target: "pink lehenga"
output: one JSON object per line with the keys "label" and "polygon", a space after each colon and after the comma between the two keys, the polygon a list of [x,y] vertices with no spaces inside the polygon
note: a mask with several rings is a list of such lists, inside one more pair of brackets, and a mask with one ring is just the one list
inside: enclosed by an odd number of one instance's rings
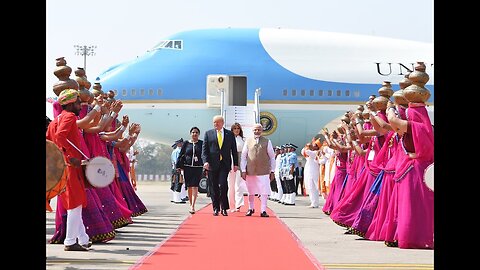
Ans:
{"label": "pink lehenga", "polygon": [[117,166],[119,174],[118,180],[119,186],[125,200],[129,208],[132,212],[132,217],[135,217],[147,212],[147,208],[138,196],[134,190],[131,184],[129,177],[129,165],[128,167],[129,162],[128,158],[125,153],[119,152],[118,148],[114,148],[114,152],[116,157]]}
{"label": "pink lehenga", "polygon": [[[94,192],[99,196],[101,206],[104,208],[110,222],[115,229],[125,226],[132,223],[130,216],[131,215],[131,211],[120,203],[113,193],[110,187],[111,183],[109,186],[101,188],[93,188]],[[105,157],[110,158],[107,150],[106,143],[102,141],[97,133],[84,133],[84,137],[88,148],[93,157],[97,156],[101,156]]]}
{"label": "pink lehenga", "polygon": [[[392,146],[389,148],[389,152],[387,157],[388,161],[382,171],[383,175],[379,188],[380,188],[380,193],[378,197],[378,202],[376,208],[369,226],[365,233],[364,237],[369,240],[382,241],[386,240],[385,233],[386,228],[388,227],[394,232],[390,235],[394,235],[396,231],[396,222],[395,224],[387,219],[387,211],[392,195],[395,182],[392,180],[395,173],[396,157],[396,152],[399,147],[399,137],[396,133],[386,142]],[[371,188],[374,189],[378,187],[376,186]],[[385,230],[381,233],[384,226]]]}
{"label": "pink lehenga", "polygon": [[385,142],[373,161],[369,165],[370,174],[374,179],[372,184],[367,182],[363,196],[363,201],[351,227],[354,234],[364,237],[376,211],[381,191],[383,187],[383,179],[385,174],[384,170],[386,164],[392,156],[392,152],[393,142],[396,137],[394,132],[391,131],[387,134],[385,134]]}
{"label": "pink lehenga", "polygon": [[322,210],[325,214],[329,215],[335,206],[338,202],[343,189],[342,188],[344,182],[347,175],[346,167],[347,153],[341,153],[336,150],[336,169],[334,177],[332,180],[329,194],[323,207]]}
{"label": "pink lehenga", "polygon": [[433,129],[426,109],[424,104],[414,104],[410,103],[406,112],[408,123],[407,131],[402,138],[401,142],[403,154],[398,156],[396,170],[393,180],[397,182],[398,195],[396,199],[398,203],[397,233],[398,247],[403,248],[434,249],[434,192],[424,183],[424,173],[426,169],[434,160],[434,142]]}
{"label": "pink lehenga", "polygon": [[[335,223],[343,227],[350,228],[361,209],[362,203],[368,194],[368,190],[374,181],[378,173],[376,164],[379,163],[382,158],[379,154],[381,147],[378,142],[377,137],[373,137],[370,141],[365,155],[360,157],[363,159],[363,166],[358,174],[358,178],[350,193],[335,207],[330,216]],[[371,161],[367,159],[370,155],[371,151],[377,153]]]}

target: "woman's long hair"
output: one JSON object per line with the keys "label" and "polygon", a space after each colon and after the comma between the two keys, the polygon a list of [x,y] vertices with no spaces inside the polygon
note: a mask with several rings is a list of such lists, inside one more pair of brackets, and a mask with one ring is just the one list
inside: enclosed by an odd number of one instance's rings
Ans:
{"label": "woman's long hair", "polygon": [[231,130],[233,133],[234,128],[239,128],[240,130],[239,137],[240,135],[243,139],[244,138],[243,134],[243,130],[241,126],[238,122],[235,122],[231,127],[230,131]]}

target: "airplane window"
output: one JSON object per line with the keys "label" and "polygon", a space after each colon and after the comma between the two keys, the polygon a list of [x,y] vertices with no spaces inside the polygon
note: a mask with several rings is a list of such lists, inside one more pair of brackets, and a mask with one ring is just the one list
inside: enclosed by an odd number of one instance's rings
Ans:
{"label": "airplane window", "polygon": [[301,91],[301,96],[305,96],[306,95],[306,91],[307,90],[303,89]]}
{"label": "airplane window", "polygon": [[160,96],[162,95],[162,89],[158,89],[157,91],[157,95]]}
{"label": "airplane window", "polygon": [[345,90],[345,96],[348,96],[346,97],[350,96],[350,90]]}
{"label": "airplane window", "polygon": [[297,93],[296,89],[292,89],[292,96],[296,96],[297,94]]}
{"label": "airplane window", "polygon": [[333,95],[333,91],[332,90],[328,90],[327,93],[328,96],[332,96]]}
{"label": "airplane window", "polygon": [[285,89],[283,91],[283,96],[287,96],[288,95],[288,91],[289,90]]}
{"label": "airplane window", "polygon": [[359,97],[360,96],[360,92],[361,91],[358,90],[354,91],[353,96],[355,97]]}
{"label": "airplane window", "polygon": [[136,89],[131,89],[131,95],[134,96],[136,95]]}
{"label": "airplane window", "polygon": [[337,90],[336,93],[337,96],[341,96],[341,90]]}
{"label": "airplane window", "polygon": [[122,90],[122,95],[125,96],[127,95],[127,90],[125,89]]}
{"label": "airplane window", "polygon": [[118,93],[119,92],[115,89],[113,90],[115,94],[115,97]]}
{"label": "airplane window", "polygon": [[323,96],[324,92],[323,94],[324,91],[323,90],[319,90],[318,93],[319,96]]}
{"label": "airplane window", "polygon": [[153,89],[149,89],[149,95],[152,96],[153,96],[154,92],[154,90]]}
{"label": "airplane window", "polygon": [[140,95],[143,96],[145,95],[145,90],[144,89],[140,89]]}
{"label": "airplane window", "polygon": [[314,96],[314,94],[315,94],[313,89],[311,89],[310,92],[310,96]]}

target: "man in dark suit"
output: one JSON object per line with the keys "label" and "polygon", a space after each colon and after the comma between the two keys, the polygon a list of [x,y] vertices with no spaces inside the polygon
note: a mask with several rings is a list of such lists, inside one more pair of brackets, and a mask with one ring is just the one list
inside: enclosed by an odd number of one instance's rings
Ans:
{"label": "man in dark suit", "polygon": [[229,171],[231,170],[232,159],[233,157],[233,171],[235,172],[238,168],[238,158],[236,142],[234,135],[231,131],[224,128],[224,118],[220,115],[213,116],[213,124],[214,128],[205,132],[202,148],[202,159],[204,162],[204,169],[208,171],[208,187],[210,190],[210,196],[212,201],[213,211],[213,215],[218,216],[219,210],[224,217],[228,215],[227,210],[229,209],[228,192],[228,183],[227,179]]}
{"label": "man in dark suit", "polygon": [[298,187],[300,186],[301,191],[301,195],[305,196],[304,177],[304,167],[303,167],[301,162],[300,161],[298,167],[295,168],[295,175],[294,173],[296,187],[295,190],[296,195],[298,195]]}

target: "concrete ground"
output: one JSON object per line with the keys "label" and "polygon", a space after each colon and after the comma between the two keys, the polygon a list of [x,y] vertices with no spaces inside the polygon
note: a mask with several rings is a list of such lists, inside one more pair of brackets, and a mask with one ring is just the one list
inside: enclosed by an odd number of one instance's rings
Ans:
{"label": "concrete ground", "polygon": [[[171,196],[169,182],[155,181],[139,181],[137,193],[149,211],[138,217],[133,217],[133,223],[117,230],[117,234],[114,239],[106,243],[94,244],[89,252],[65,252],[62,244],[48,244],[48,240],[52,237],[55,227],[55,215],[56,197],[52,201],[53,212],[46,212],[46,269],[55,270],[74,270],[78,269],[89,270],[101,270],[105,269],[118,270],[128,269],[143,256],[169,237],[188,216],[188,204],[174,204],[170,202]],[[355,235],[344,235],[345,229],[333,223],[331,219],[322,212],[323,200],[322,198],[320,208],[307,208],[310,203],[308,197],[297,196],[295,206],[286,206],[272,201],[268,201],[268,206],[289,228],[316,260],[327,269],[394,269],[398,270],[425,269],[433,269],[434,250],[403,249],[387,247],[383,242],[374,242],[363,239]],[[197,210],[210,203],[210,199],[204,194],[200,194],[197,203]],[[241,211],[245,212],[247,207],[242,207]]]}

